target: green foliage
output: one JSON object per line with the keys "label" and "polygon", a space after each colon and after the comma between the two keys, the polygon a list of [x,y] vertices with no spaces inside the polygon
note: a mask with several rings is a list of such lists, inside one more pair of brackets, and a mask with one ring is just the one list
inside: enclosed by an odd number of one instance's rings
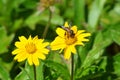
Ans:
{"label": "green foliage", "polygon": [[[25,24],[31,28],[32,29],[34,29],[36,24],[40,22],[41,22],[42,25],[42,22],[46,23],[46,25],[49,17],[49,12],[47,11],[45,12],[44,12],[40,14],[37,14],[40,12],[36,12],[26,19]],[[54,14],[54,16],[52,16],[51,25],[62,25],[63,23],[63,18],[58,15],[59,14]]]}
{"label": "green foliage", "polygon": [[114,62],[113,65],[114,63],[114,68],[115,72],[114,73],[118,75],[116,76],[120,76],[120,72],[119,68],[120,64],[120,57],[119,59],[120,54],[117,55],[113,57]]}
{"label": "green foliage", "polygon": [[[61,1],[57,0],[54,1],[59,1],[52,5],[48,8],[41,7],[41,2],[38,0],[0,0],[0,80],[34,80],[34,71],[35,67],[29,65],[26,60],[22,64],[20,63],[14,63],[12,54],[11,53],[14,49],[15,47],[13,46],[16,41],[18,41],[18,37],[22,35],[27,37],[30,35],[34,37],[34,36],[38,35],[39,38],[43,38],[42,36],[44,32],[46,26],[49,26],[45,40],[49,42],[53,41],[53,40],[56,36],[55,32],[56,28],[63,25],[65,21],[68,21],[73,23],[69,25],[77,25],[79,30],[80,29],[84,29],[88,31],[86,32],[91,32],[91,37],[89,37],[89,42],[84,44],[86,45],[84,46],[76,46],[77,52],[78,53],[74,55],[74,80],[119,80],[120,78],[120,23],[120,1],[118,0],[59,0]],[[40,61],[40,65],[36,67],[36,80],[70,80],[71,72],[71,65],[70,60],[66,61],[61,55],[58,51],[54,51],[50,50],[49,54],[46,59],[45,61]],[[50,24],[48,24],[49,20],[49,16],[51,19]],[[52,16],[50,16],[50,12],[48,11],[51,11]]]}
{"label": "green foliage", "polygon": [[[83,24],[85,21],[85,14],[84,10],[85,6],[85,0],[74,0],[74,14],[75,12],[74,17],[74,21],[76,25],[80,27],[80,24]],[[81,26],[81,28],[82,28],[82,27]]]}
{"label": "green foliage", "polygon": [[9,73],[7,72],[5,68],[1,65],[0,68],[0,78],[3,80],[11,80],[10,77]]}
{"label": "green foliage", "polygon": [[88,31],[94,32],[96,28],[98,20],[99,20],[100,15],[102,12],[104,5],[106,1],[107,0],[95,0],[92,4],[92,6],[89,12],[88,18],[88,22],[89,28],[87,29],[91,29]]}
{"label": "green foliage", "polygon": [[35,67],[36,73],[36,80],[40,80],[38,79],[44,80],[43,77],[43,70],[42,72],[43,67],[43,63],[41,61],[40,65],[41,64],[40,66],[35,66],[37,67],[33,66],[30,66],[26,61],[25,68],[25,69],[21,67],[21,71],[22,70],[15,78],[15,80],[22,80],[20,79],[25,80],[34,80],[34,69]]}
{"label": "green foliage", "polygon": [[0,38],[0,43],[1,41],[0,46],[0,53],[8,52],[7,51],[9,46],[11,41],[12,41],[13,37],[14,37],[13,34],[8,36],[7,37],[7,33],[4,27],[0,27],[0,33],[1,31]]}
{"label": "green foliage", "polygon": [[110,30],[111,32],[111,36],[114,42],[115,41],[119,46],[120,44],[120,27],[119,29],[120,25],[118,24],[114,25],[113,25]]}
{"label": "green foliage", "polygon": [[46,60],[45,64],[52,69],[56,71],[54,74],[60,75],[58,76],[63,78],[63,80],[69,80],[70,78],[69,71],[67,67],[53,61],[49,61],[51,60],[47,61]]}

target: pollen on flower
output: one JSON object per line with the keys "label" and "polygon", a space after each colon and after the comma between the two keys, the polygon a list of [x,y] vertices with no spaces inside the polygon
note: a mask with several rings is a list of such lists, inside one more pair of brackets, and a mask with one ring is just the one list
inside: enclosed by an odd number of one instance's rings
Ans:
{"label": "pollen on flower", "polygon": [[77,39],[73,33],[66,32],[65,35],[65,43],[68,45],[74,44],[77,40]]}
{"label": "pollen on flower", "polygon": [[77,40],[77,38],[76,37],[72,38],[70,37],[65,39],[65,43],[68,45],[74,44]]}
{"label": "pollen on flower", "polygon": [[28,42],[30,43],[27,43],[25,47],[27,52],[30,54],[35,53],[37,49],[36,50],[36,45],[32,42]]}

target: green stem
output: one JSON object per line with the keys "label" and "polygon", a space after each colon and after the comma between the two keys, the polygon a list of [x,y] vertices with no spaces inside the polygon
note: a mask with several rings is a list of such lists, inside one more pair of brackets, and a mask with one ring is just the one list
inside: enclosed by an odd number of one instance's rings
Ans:
{"label": "green stem", "polygon": [[72,52],[71,61],[71,80],[74,80],[74,56]]}
{"label": "green stem", "polygon": [[50,24],[52,16],[52,13],[49,7],[49,17],[48,22],[45,28],[43,33],[42,38],[45,38],[47,34]]}
{"label": "green stem", "polygon": [[36,67],[37,66],[33,65],[34,71],[34,80],[36,80]]}

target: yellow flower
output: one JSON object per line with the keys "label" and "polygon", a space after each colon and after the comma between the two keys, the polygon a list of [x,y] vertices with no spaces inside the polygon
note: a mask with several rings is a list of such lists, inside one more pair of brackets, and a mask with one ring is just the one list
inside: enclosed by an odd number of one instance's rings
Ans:
{"label": "yellow flower", "polygon": [[19,39],[20,41],[15,42],[15,46],[18,48],[13,51],[12,52],[13,55],[17,55],[13,58],[19,62],[24,61],[26,59],[27,59],[29,64],[32,65],[33,65],[33,64],[37,66],[38,64],[39,66],[39,59],[45,60],[46,56],[44,55],[48,54],[49,50],[45,48],[45,47],[49,45],[49,44],[50,43],[46,42],[43,43],[44,40],[42,39],[38,39],[38,36],[35,36],[33,39],[30,35],[28,39],[27,39],[23,36],[19,37]]}
{"label": "yellow flower", "polygon": [[61,49],[61,52],[64,48],[64,58],[68,60],[70,58],[71,54],[72,53],[76,54],[76,50],[75,46],[78,45],[84,45],[83,42],[86,42],[90,40],[85,38],[91,35],[90,33],[82,33],[86,31],[84,30],[77,30],[77,26],[73,26],[69,27],[68,23],[66,22],[64,26],[61,27],[63,28],[58,28],[57,27],[56,32],[58,35],[55,39],[51,44],[51,48],[52,50],[56,50]]}

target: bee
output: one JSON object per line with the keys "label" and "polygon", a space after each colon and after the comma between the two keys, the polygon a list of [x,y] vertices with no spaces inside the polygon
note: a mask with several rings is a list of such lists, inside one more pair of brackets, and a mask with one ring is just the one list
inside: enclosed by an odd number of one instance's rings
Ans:
{"label": "bee", "polygon": [[70,29],[70,27],[60,26],[66,31],[65,34],[67,37],[67,38],[72,37],[70,38],[74,38],[75,34],[73,30]]}

